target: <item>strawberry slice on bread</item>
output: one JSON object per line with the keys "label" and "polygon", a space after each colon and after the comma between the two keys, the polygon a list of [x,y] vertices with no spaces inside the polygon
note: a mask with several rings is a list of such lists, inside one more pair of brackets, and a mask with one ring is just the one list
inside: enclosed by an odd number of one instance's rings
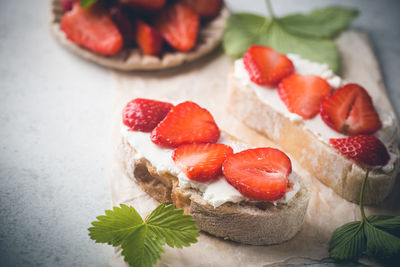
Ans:
{"label": "strawberry slice on bread", "polygon": [[237,153],[227,158],[223,165],[223,172],[228,182],[242,194],[250,199],[262,201],[272,201],[280,199],[286,192],[289,184],[288,177],[292,170],[291,162],[287,155],[278,149],[272,148],[257,148],[253,149],[250,149]]}
{"label": "strawberry slice on bread", "polygon": [[259,85],[272,86],[270,87],[277,85],[281,80],[294,72],[294,66],[292,62],[289,58],[284,55],[277,52],[273,49],[269,47],[257,45],[253,45],[248,49],[244,55],[243,60],[244,65],[250,76],[250,80]]}
{"label": "strawberry slice on bread", "polygon": [[338,89],[333,95],[323,101],[320,108],[321,117],[326,124],[333,129],[341,133],[348,135],[368,134],[372,134],[379,130],[382,126],[379,116],[375,109],[371,98],[366,90],[358,84],[348,84]]}
{"label": "strawberry slice on bread", "polygon": [[284,79],[278,84],[278,93],[281,99],[287,107],[290,112],[295,113],[306,119],[312,118],[319,113],[322,100],[323,100],[331,94],[331,87],[325,79],[315,75],[304,75],[296,73]]}
{"label": "strawberry slice on bread", "polygon": [[228,156],[233,155],[233,149],[227,145],[221,144],[187,144],[179,146],[173,153],[172,157],[175,163],[186,175],[189,179],[200,182],[208,182],[222,174],[222,165]]}
{"label": "strawberry slice on bread", "polygon": [[123,45],[123,38],[117,27],[112,20],[109,13],[99,5],[93,5],[92,7],[84,9],[80,6],[79,2],[75,2],[73,6],[72,10],[68,11],[62,18],[61,23],[61,28],[66,35],[66,37],[76,44],[85,47],[94,52],[104,55],[114,55],[122,49]]}
{"label": "strawberry slice on bread", "polygon": [[163,41],[161,36],[155,28],[149,25],[143,21],[137,18],[136,23],[136,35],[135,33],[136,38],[135,38],[138,45],[143,53],[149,55],[153,55],[155,56],[161,53],[162,45]]}
{"label": "strawberry slice on bread", "polygon": [[381,166],[386,165],[390,158],[386,147],[377,137],[370,135],[358,135],[345,138],[329,139],[332,146],[345,156],[358,162],[364,164],[371,166]]}
{"label": "strawberry slice on bread", "polygon": [[175,148],[182,144],[199,143],[216,143],[218,140],[220,135],[220,131],[214,120],[213,116],[206,109],[202,108],[194,102],[186,101],[175,106],[157,126],[151,133],[151,140],[156,144],[162,147],[171,148]]}
{"label": "strawberry slice on bread", "polygon": [[189,51],[195,46],[197,38],[199,28],[200,24],[200,20],[199,15],[188,6],[187,6],[179,2],[167,7],[160,12],[155,21],[155,26],[158,30],[166,42],[171,46],[177,50],[182,51]]}
{"label": "strawberry slice on bread", "polygon": [[136,98],[128,103],[123,110],[123,124],[129,127],[130,129],[135,131],[150,132],[159,124],[173,107],[173,105],[169,103],[148,99]]}

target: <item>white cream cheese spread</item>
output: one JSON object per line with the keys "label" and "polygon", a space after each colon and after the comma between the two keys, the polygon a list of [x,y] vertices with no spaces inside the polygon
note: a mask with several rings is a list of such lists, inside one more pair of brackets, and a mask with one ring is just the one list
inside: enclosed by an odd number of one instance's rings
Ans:
{"label": "white cream cheese spread", "polygon": [[[135,157],[136,160],[145,159],[149,161],[159,174],[168,173],[178,177],[180,188],[191,188],[196,189],[203,193],[203,199],[215,208],[227,202],[237,203],[247,199],[222,176],[208,183],[202,183],[190,180],[175,164],[172,159],[173,149],[163,148],[156,145],[151,141],[149,133],[135,131],[131,131],[127,126],[123,125],[121,127],[121,131],[123,138],[136,150]],[[293,188],[274,204],[284,204],[289,202],[296,194],[300,189],[300,185],[294,175],[289,175],[289,181],[293,184]],[[243,143],[237,142],[222,133],[218,143],[222,143],[231,146],[235,153],[236,153],[251,147]]]}
{"label": "white cream cheese spread", "polygon": [[[240,81],[244,87],[254,91],[257,96],[261,101],[289,119],[295,123],[303,123],[303,127],[307,130],[311,131],[320,140],[329,145],[329,138],[345,138],[347,136],[336,131],[326,125],[318,113],[314,118],[305,120],[300,116],[289,111],[286,106],[280,98],[278,93],[275,87],[261,86],[251,81],[248,73],[244,66],[243,59],[237,59],[234,64],[234,77]],[[336,75],[329,69],[328,65],[314,62],[302,58],[298,55],[294,54],[287,54],[287,56],[292,62],[295,68],[295,72],[305,75],[310,74],[317,75],[327,80],[334,90],[338,88],[346,82]],[[394,115],[378,108],[376,108],[382,123],[382,127],[376,134],[379,139],[389,148],[396,140],[397,132],[397,128],[394,122]],[[381,169],[386,172],[390,172],[393,168],[393,165],[398,156],[390,152],[391,160]]]}

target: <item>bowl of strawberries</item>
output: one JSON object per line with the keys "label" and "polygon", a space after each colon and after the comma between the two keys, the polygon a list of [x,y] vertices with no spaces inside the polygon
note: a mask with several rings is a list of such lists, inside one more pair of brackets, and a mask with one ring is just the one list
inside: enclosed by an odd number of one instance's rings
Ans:
{"label": "bowl of strawberries", "polygon": [[68,0],[52,0],[50,11],[50,21],[51,31],[57,40],[71,51],[86,59],[107,67],[122,70],[155,70],[173,67],[192,61],[212,51],[220,42],[222,38],[225,24],[230,13],[222,0]]}

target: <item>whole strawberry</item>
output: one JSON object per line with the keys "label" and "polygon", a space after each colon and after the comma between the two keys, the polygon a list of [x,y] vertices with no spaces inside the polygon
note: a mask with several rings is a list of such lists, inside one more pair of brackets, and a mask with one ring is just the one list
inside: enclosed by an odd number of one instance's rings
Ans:
{"label": "whole strawberry", "polygon": [[123,123],[134,131],[151,132],[164,118],[172,108],[174,106],[170,103],[147,99],[137,98],[127,104],[123,110]]}
{"label": "whole strawberry", "polygon": [[330,139],[330,142],[334,148],[347,157],[356,161],[360,163],[372,166],[381,166],[386,165],[390,158],[387,150],[385,146],[377,137],[370,135],[359,135],[350,137],[334,139]]}

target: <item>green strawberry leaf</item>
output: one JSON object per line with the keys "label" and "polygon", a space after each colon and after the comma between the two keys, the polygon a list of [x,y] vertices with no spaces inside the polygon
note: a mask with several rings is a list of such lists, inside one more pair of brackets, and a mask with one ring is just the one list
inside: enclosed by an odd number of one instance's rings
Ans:
{"label": "green strawberry leaf", "polygon": [[330,251],[330,257],[336,260],[342,261],[349,260],[354,260],[358,258],[363,251],[365,251],[366,245],[366,240],[364,231],[363,227],[364,223],[359,221],[355,221],[346,224],[336,229],[333,234],[330,244],[329,253]]}
{"label": "green strawberry leaf", "polygon": [[160,259],[163,252],[163,245],[165,244],[165,240],[157,236],[151,231],[147,225],[142,225],[137,227],[135,232],[127,237],[122,243],[122,255],[124,256],[124,260],[131,266],[138,266],[149,267],[156,263]]}
{"label": "green strawberry leaf", "polygon": [[367,222],[365,225],[365,234],[367,241],[367,250],[374,255],[378,256],[380,258],[384,259],[392,257],[400,254],[400,238],[397,237],[389,233],[377,228]]}
{"label": "green strawberry leaf", "polygon": [[362,219],[362,221],[350,222],[336,229],[333,234],[330,244],[329,252],[331,257],[335,260],[357,260],[361,253],[366,251],[372,255],[385,261],[398,261],[400,257],[400,240],[399,236],[400,228],[400,216],[373,215],[368,217],[365,216],[364,205],[363,206],[365,188],[370,170],[367,171],[362,184],[360,196],[360,208]]}
{"label": "green strawberry leaf", "polygon": [[199,235],[199,230],[196,226],[196,223],[190,215],[183,215],[183,210],[174,209],[173,205],[165,206],[165,204],[162,204],[158,207],[147,217],[146,222],[149,226],[150,230],[154,232],[156,236],[161,236],[165,239],[167,244],[171,247],[176,247],[181,248],[184,246],[190,246],[191,243],[196,243]]}
{"label": "green strawberry leaf", "polygon": [[143,220],[133,207],[129,207],[123,204],[119,207],[114,207],[113,210],[106,210],[105,212],[106,216],[98,216],[96,221],[92,222],[93,227],[89,228],[89,236],[94,240],[99,243],[106,243],[115,246],[121,245],[123,240],[128,236],[135,232],[137,228],[143,225]]}
{"label": "green strawberry leaf", "polygon": [[248,14],[234,14],[229,19],[226,27],[223,42],[223,46],[226,54],[237,57],[242,56],[249,46],[255,44],[269,46],[281,53],[293,53],[298,54],[305,58],[318,62],[328,64],[333,71],[338,72],[340,63],[338,50],[334,42],[329,39],[315,38],[305,37],[293,34],[285,29],[285,26],[281,23],[279,19],[267,19],[260,16]]}
{"label": "green strawberry leaf", "polygon": [[87,8],[91,6],[97,2],[99,0],[81,0],[80,3],[81,7],[83,8]]}
{"label": "green strawberry leaf", "polygon": [[271,20],[261,16],[245,13],[238,13],[230,16],[227,22],[223,39],[223,46],[226,54],[235,57],[241,57],[249,47],[253,44],[257,44],[261,35],[265,33],[268,26]]}
{"label": "green strawberry leaf", "polygon": [[280,22],[286,30],[294,34],[303,36],[327,38],[332,38],[338,35],[342,31],[347,28],[354,18],[356,18],[358,14],[358,10],[334,6],[315,10],[307,14],[293,14],[279,19]]}
{"label": "green strawberry leaf", "polygon": [[376,227],[389,233],[399,238],[400,238],[400,216],[392,216],[376,215],[372,215],[367,218],[369,223]]}
{"label": "green strawberry leaf", "polygon": [[93,227],[89,228],[89,236],[98,243],[106,243],[115,246],[121,246],[123,255],[126,262],[132,266],[151,266],[159,260],[163,251],[164,244],[174,247],[182,248],[196,242],[199,235],[199,230],[196,226],[196,223],[190,215],[183,215],[183,210],[175,209],[173,205],[166,205],[163,203],[158,206],[144,221],[133,207],[129,207],[123,204],[118,207],[114,207],[113,210],[107,210],[105,216],[98,216],[96,221],[92,222]]}

